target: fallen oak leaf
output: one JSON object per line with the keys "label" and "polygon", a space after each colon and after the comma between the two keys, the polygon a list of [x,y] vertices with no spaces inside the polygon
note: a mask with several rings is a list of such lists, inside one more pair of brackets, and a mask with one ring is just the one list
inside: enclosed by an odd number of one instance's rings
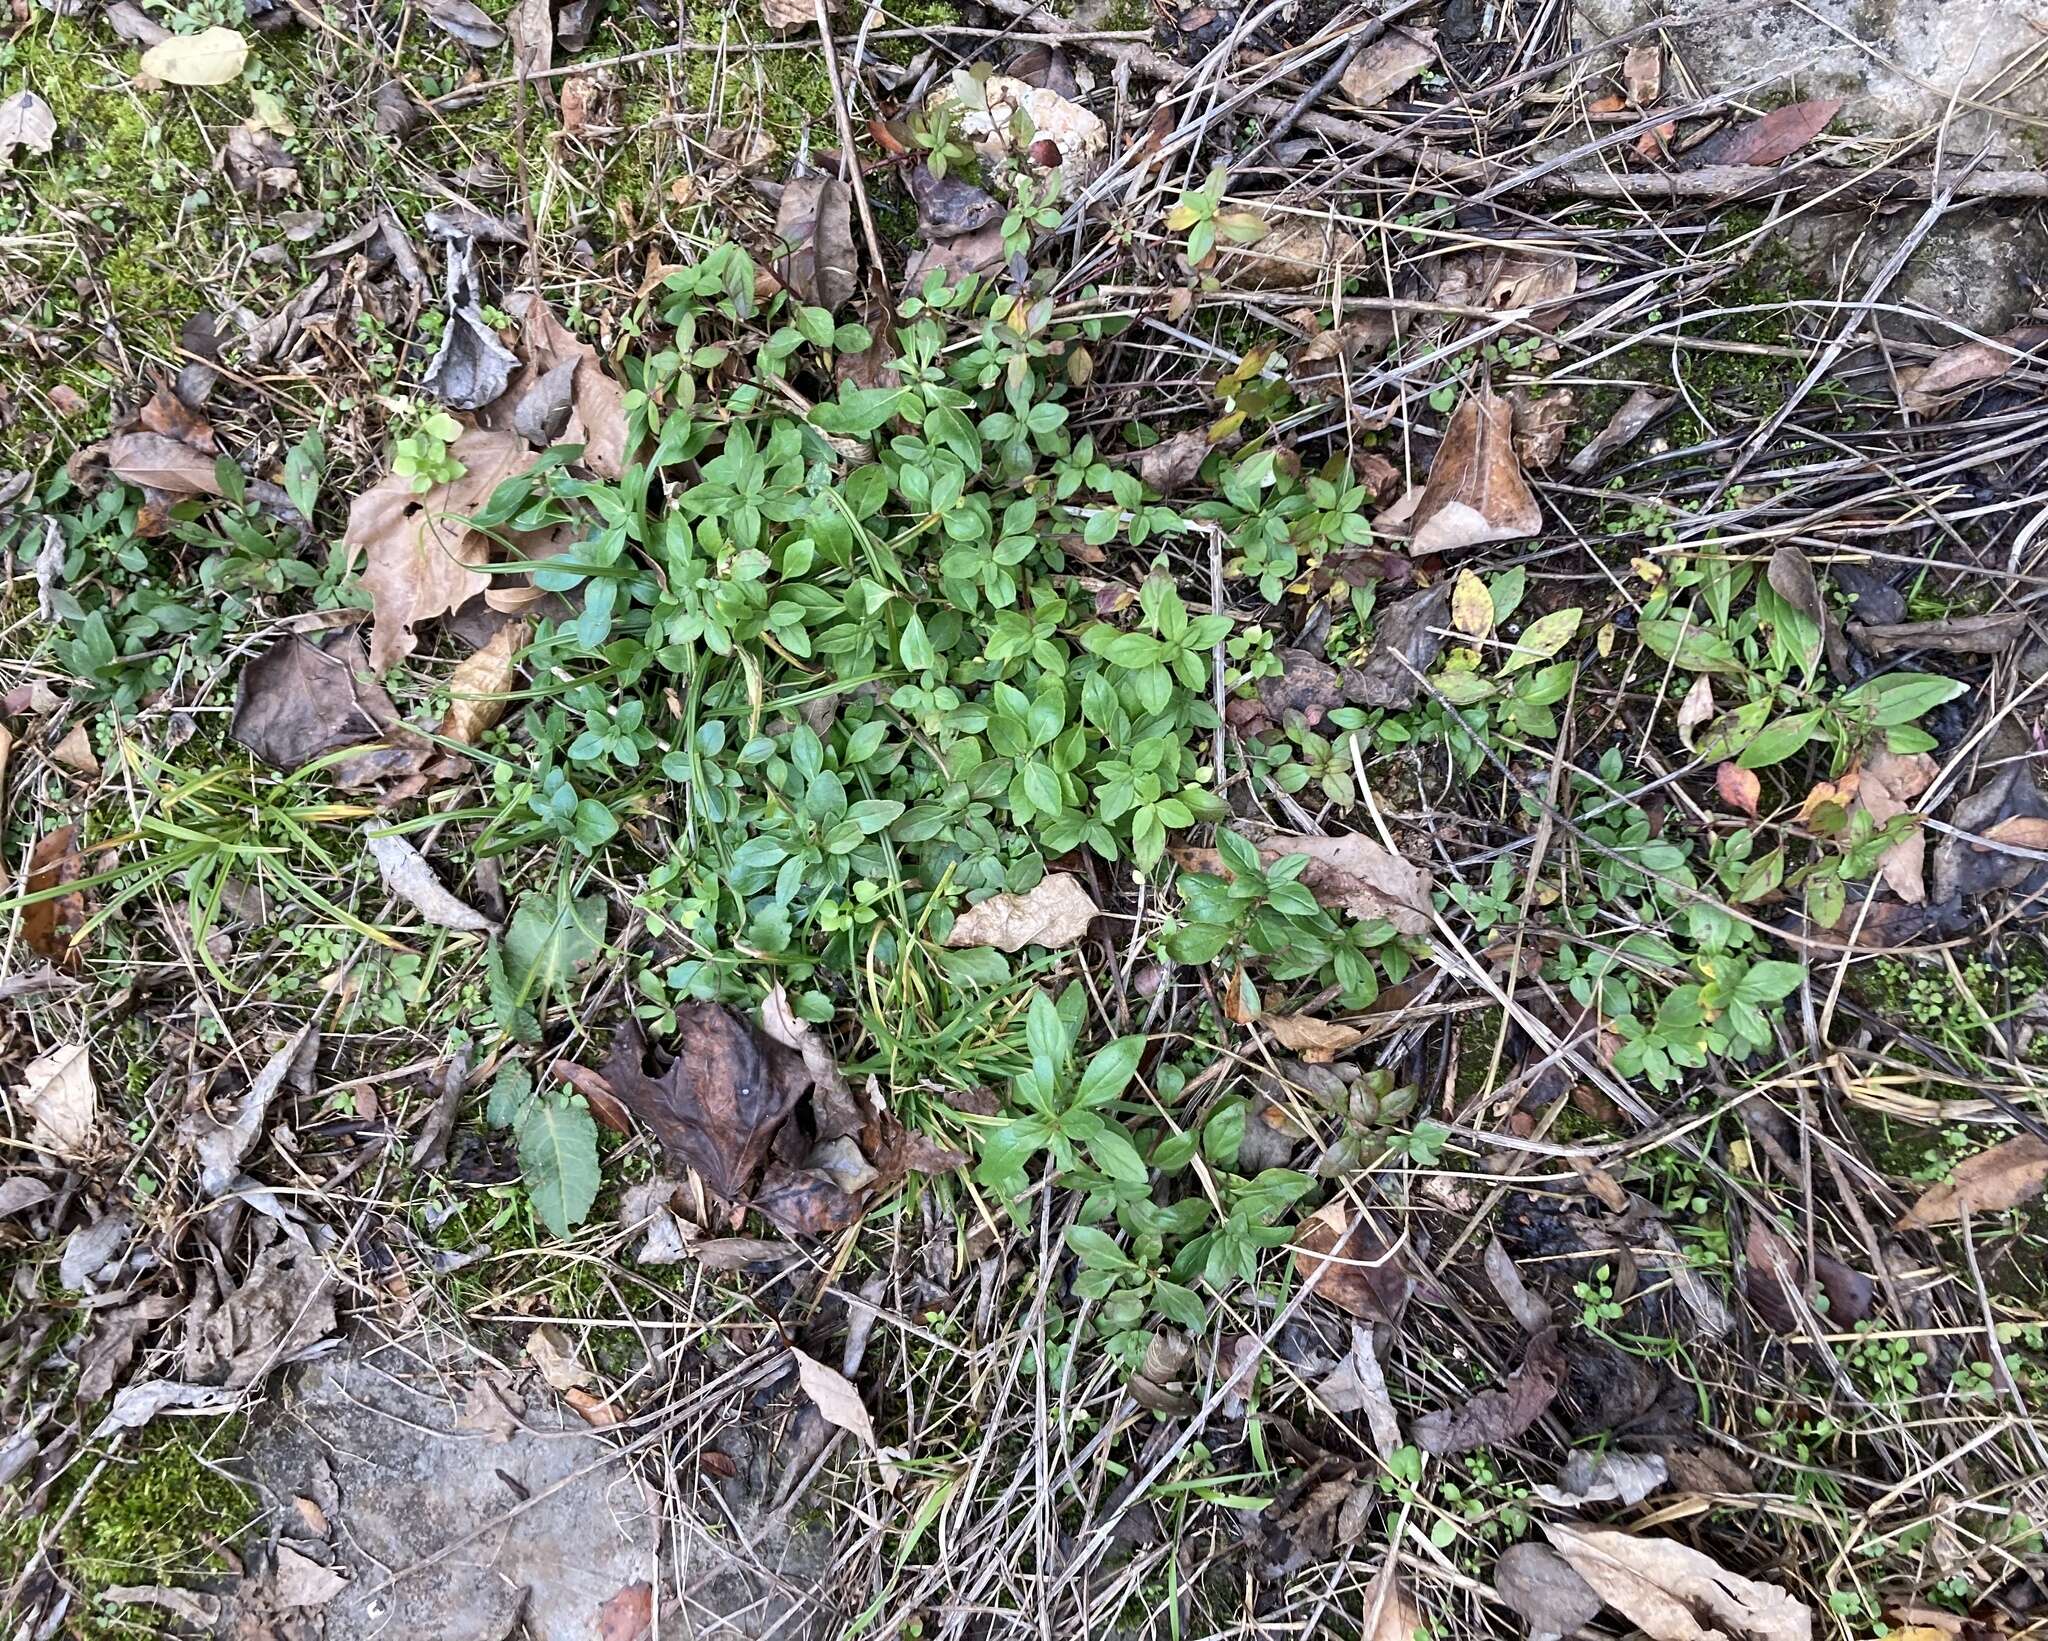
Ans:
{"label": "fallen oak leaf", "polygon": [[1031,945],[1055,949],[1070,946],[1082,938],[1100,909],[1073,873],[1051,873],[1026,894],[998,893],[960,912],[944,942],[948,948],[991,946],[1013,953]]}
{"label": "fallen oak leaf", "polygon": [[1469,396],[1453,414],[1411,519],[1410,553],[1419,556],[1531,536],[1542,528],[1542,513],[1524,478],[1514,445],[1512,404],[1485,391]]}
{"label": "fallen oak leaf", "polygon": [[1966,1213],[1992,1213],[2020,1206],[2048,1190],[2048,1141],[2032,1134],[2022,1134],[1962,1160],[1949,1178],[1934,1185],[1919,1198],[1898,1221],[1899,1229],[1923,1229],[1959,1222]]}
{"label": "fallen oak leaf", "polygon": [[342,546],[365,557],[358,579],[371,596],[374,612],[368,659],[378,675],[417,648],[416,626],[451,612],[490,587],[491,579],[477,567],[490,561],[491,542],[469,529],[468,517],[481,509],[501,482],[527,472],[539,458],[517,435],[478,427],[466,429],[449,449],[464,470],[460,477],[416,494],[406,478],[392,473],[353,501]]}
{"label": "fallen oak leaf", "polygon": [[1656,1641],[1812,1641],[1811,1610],[1779,1587],[1735,1574],[1701,1552],[1668,1538],[1640,1537],[1616,1530],[1546,1522],[1543,1529],[1553,1547],[1601,1598]]}

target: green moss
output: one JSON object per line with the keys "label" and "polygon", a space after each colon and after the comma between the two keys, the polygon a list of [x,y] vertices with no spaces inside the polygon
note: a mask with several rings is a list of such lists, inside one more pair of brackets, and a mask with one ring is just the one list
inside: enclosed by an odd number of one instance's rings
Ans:
{"label": "green moss", "polygon": [[96,1604],[97,1593],[113,1585],[190,1583],[194,1578],[229,1570],[218,1550],[239,1538],[253,1517],[247,1492],[219,1467],[218,1457],[238,1448],[244,1420],[237,1417],[221,1421],[167,1419],[120,1446],[95,1478],[90,1456],[76,1459],[40,1517],[0,1516],[0,1565],[22,1566],[74,1500],[76,1504],[53,1546],[66,1575],[80,1587],[89,1604],[75,1613],[65,1634],[96,1641],[161,1634],[148,1609]]}

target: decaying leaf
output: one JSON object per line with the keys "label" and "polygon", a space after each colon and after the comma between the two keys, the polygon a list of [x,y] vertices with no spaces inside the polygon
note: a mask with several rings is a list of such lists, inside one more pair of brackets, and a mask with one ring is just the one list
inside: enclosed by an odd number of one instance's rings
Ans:
{"label": "decaying leaf", "polygon": [[1363,239],[1335,221],[1292,216],[1267,222],[1267,231],[1253,244],[1234,244],[1221,240],[1214,250],[1215,274],[1224,285],[1248,289],[1318,289],[1363,269],[1368,253]]}
{"label": "decaying leaf", "polygon": [[1656,1641],[1811,1641],[1811,1610],[1778,1587],[1732,1573],[1706,1555],[1672,1539],[1636,1536],[1616,1530],[1546,1522],[1543,1529],[1551,1544],[1600,1597]]}
{"label": "decaying leaf", "polygon": [[280,1607],[303,1610],[321,1608],[348,1587],[348,1577],[337,1569],[321,1564],[290,1545],[280,1543],[277,1548],[271,1578],[271,1591]]}
{"label": "decaying leaf", "polygon": [[261,1134],[273,1101],[288,1081],[309,1089],[319,1042],[318,1031],[307,1025],[288,1038],[253,1076],[236,1101],[232,1114],[223,1120],[202,1106],[185,1118],[180,1126],[181,1135],[192,1147],[199,1165],[201,1188],[206,1197],[218,1197],[232,1188],[241,1174],[241,1164]]}
{"label": "decaying leaf", "polygon": [[791,1355],[798,1370],[801,1388],[828,1423],[854,1434],[867,1449],[876,1454],[884,1477],[893,1485],[896,1474],[895,1469],[882,1454],[870,1416],[855,1386],[841,1372],[792,1347]]}
{"label": "decaying leaf", "polygon": [[379,675],[417,648],[416,626],[451,612],[489,587],[491,579],[474,567],[490,561],[491,543],[469,529],[467,518],[482,507],[500,482],[530,470],[538,457],[513,433],[470,427],[449,448],[465,470],[461,477],[416,495],[405,478],[391,474],[353,502],[342,544],[366,557],[359,579],[371,596],[375,613],[369,651],[370,668]]}
{"label": "decaying leaf", "polygon": [[1386,99],[1436,62],[1436,30],[1422,27],[1412,28],[1395,25],[1366,47],[1347,66],[1339,82],[1345,98],[1362,109],[1377,109]]}
{"label": "decaying leaf", "polygon": [[505,30],[471,0],[426,0],[424,9],[429,20],[444,32],[464,44],[478,50],[492,50],[504,44],[507,38]]}
{"label": "decaying leaf", "polygon": [[80,959],[77,936],[89,913],[85,892],[74,889],[52,894],[82,877],[82,857],[76,845],[77,827],[63,826],[43,836],[31,850],[22,878],[22,892],[29,896],[47,895],[21,907],[21,936],[34,953],[63,969],[76,970]]}
{"label": "decaying leaf", "polygon": [[1628,445],[1654,422],[1673,401],[1672,396],[1661,396],[1646,388],[1637,388],[1631,392],[1600,432],[1571,458],[1567,467],[1572,474],[1582,477],[1595,473],[1612,454]]}
{"label": "decaying leaf", "polygon": [[373,823],[366,828],[366,844],[386,887],[418,912],[426,925],[462,932],[496,932],[498,925],[450,893],[418,850],[401,834],[381,830]]}
{"label": "decaying leaf", "polygon": [[1513,407],[1514,449],[1525,469],[1545,471],[1558,461],[1562,454],[1567,435],[1575,423],[1575,396],[1569,388],[1556,389],[1536,396],[1518,386],[1509,395]]}
{"label": "decaying leaf", "polygon": [[217,25],[189,35],[173,35],[143,51],[139,64],[140,72],[164,83],[185,86],[209,86],[229,83],[241,75],[249,57],[249,46],[243,35],[232,29]]}
{"label": "decaying leaf", "polygon": [[1426,1414],[1414,1421],[1412,1431],[1416,1444],[1429,1454],[1450,1455],[1515,1440],[1546,1411],[1563,1385],[1567,1365],[1555,1327],[1531,1338],[1522,1364],[1510,1375],[1503,1389],[1475,1393],[1462,1407]]}
{"label": "decaying leaf", "polygon": [[1898,1222],[1901,1229],[1921,1229],[1958,1222],[1966,1214],[1992,1213],[2023,1205],[2048,1190],[2048,1142],[2032,1134],[2022,1134],[1962,1160],[1950,1177],[1927,1190]]}
{"label": "decaying leaf", "polygon": [[1659,100],[1662,83],[1662,48],[1657,41],[1652,40],[1627,47],[1622,66],[1622,81],[1627,99],[1639,109],[1649,109]]}
{"label": "decaying leaf", "polygon": [[501,718],[510,704],[509,693],[517,677],[517,658],[532,636],[530,623],[510,620],[497,628],[487,642],[458,664],[449,677],[447,686],[450,702],[437,731],[441,737],[474,747]]}
{"label": "decaying leaf", "polygon": [[1571,1635],[1596,1619],[1602,1607],[1600,1597],[1559,1554],[1543,1545],[1522,1543],[1510,1547],[1500,1555],[1492,1578],[1502,1600],[1526,1622],[1530,1641],[1557,1641],[1558,1637]]}
{"label": "decaying leaf", "polygon": [[1633,1506],[1667,1483],[1667,1463],[1660,1455],[1611,1450],[1595,1453],[1578,1448],[1569,1456],[1556,1485],[1542,1484],[1535,1489],[1537,1496],[1561,1508],[1581,1508],[1585,1505],[1612,1502]]}
{"label": "decaying leaf", "polygon": [[1491,1284],[1523,1331],[1532,1336],[1546,1332],[1554,1323],[1549,1305],[1528,1287],[1511,1255],[1497,1238],[1490,1238],[1483,1256],[1483,1267]]}
{"label": "decaying leaf", "polygon": [[525,1353],[547,1385],[558,1392],[594,1387],[596,1381],[592,1372],[580,1359],[573,1340],[563,1327],[552,1323],[543,1323],[530,1333],[525,1344]]}
{"label": "decaying leaf", "polygon": [[1715,714],[1715,704],[1710,675],[1703,672],[1697,676],[1680,705],[1676,718],[1676,728],[1682,744],[1691,752],[1694,745],[1694,732],[1702,725],[1711,721]]}
{"label": "decaying leaf", "polygon": [[1932,414],[1947,399],[2001,377],[2048,340],[2048,326],[2034,325],[2018,328],[1994,340],[1971,340],[1940,351],[1925,366],[1909,367],[1897,373],[1901,406],[1920,415]]}
{"label": "decaying leaf", "polygon": [[1383,1458],[1391,1456],[1402,1444],[1399,1422],[1375,1350],[1372,1328],[1364,1323],[1352,1323],[1352,1347],[1336,1368],[1314,1388],[1316,1397],[1332,1414],[1360,1413],[1365,1417],[1375,1448]]}
{"label": "decaying leaf", "polygon": [[1293,1241],[1295,1267],[1310,1292],[1363,1321],[1395,1324],[1404,1310],[1412,1285],[1399,1258],[1397,1246],[1381,1238],[1365,1215],[1358,1214],[1339,1197],[1301,1222]]}
{"label": "decaying leaf", "polygon": [[[1745,1242],[1746,1277],[1743,1290],[1754,1308],[1773,1331],[1791,1336],[1804,1331],[1792,1297],[1804,1290],[1804,1258],[1781,1236],[1759,1217],[1751,1219]],[[1820,1290],[1826,1296],[1825,1325],[1831,1332],[1854,1327],[1870,1316],[1875,1292],[1872,1280],[1848,1267],[1821,1248],[1813,1252],[1813,1272]]]}
{"label": "decaying leaf", "polygon": [[[1912,802],[1928,789],[1939,774],[1939,763],[1927,753],[1899,754],[1881,746],[1862,764],[1852,811],[1861,808],[1880,827],[1911,811]],[[1921,905],[1927,900],[1924,874],[1926,835],[1916,826],[1909,834],[1887,848],[1879,861],[1879,872],[1886,884],[1908,905]]]}
{"label": "decaying leaf", "polygon": [[763,19],[771,32],[781,35],[793,34],[808,26],[814,26],[817,18],[815,0],[762,0]]}
{"label": "decaying leaf", "polygon": [[689,1003],[678,1007],[676,1029],[667,1064],[650,1074],[647,1062],[648,1047],[636,1023],[622,1025],[603,1073],[612,1090],[634,1115],[651,1129],[672,1161],[696,1169],[711,1190],[731,1202],[743,1198],[760,1172],[775,1136],[811,1082],[800,1055],[761,1033],[734,1011],[716,1003]]}
{"label": "decaying leaf", "polygon": [[1450,583],[1441,581],[1434,587],[1412,594],[1387,608],[1378,618],[1373,649],[1347,693],[1357,705],[1405,710],[1419,698],[1422,678],[1441,652],[1451,593]]}
{"label": "decaying leaf", "polygon": [[1184,431],[1146,449],[1138,459],[1138,473],[1144,483],[1162,496],[1169,496],[1193,482],[1212,448],[1205,429],[1197,428]]}
{"label": "decaying leaf", "polygon": [[992,222],[968,233],[935,240],[915,251],[906,262],[903,283],[905,292],[915,292],[921,289],[927,275],[935,271],[942,273],[948,284],[957,284],[971,274],[984,273],[1000,266],[1005,259],[1000,222]]}
{"label": "decaying leaf", "polygon": [[1100,910],[1076,876],[1069,873],[1052,873],[1026,894],[997,893],[960,913],[944,943],[950,948],[993,946],[1014,953],[1030,945],[1061,949],[1080,940]]}
{"label": "decaying leaf", "polygon": [[[1306,855],[1311,862],[1299,879],[1325,907],[1340,909],[1361,920],[1385,919],[1403,934],[1422,936],[1432,927],[1431,874],[1361,834],[1326,836],[1278,833],[1257,844],[1260,859],[1267,865],[1292,855]],[[1172,854],[1182,868],[1217,875],[1230,875],[1219,854],[1213,849],[1177,847]]]}
{"label": "decaying leaf", "polygon": [[125,482],[174,496],[215,495],[220,493],[215,457],[178,440],[152,431],[135,431],[116,435],[107,442],[108,470]]}
{"label": "decaying leaf", "polygon": [[1355,1027],[1302,1014],[1278,1015],[1262,1014],[1257,1021],[1283,1046],[1309,1064],[1324,1064],[1366,1040],[1366,1034]]}
{"label": "decaying leaf", "polygon": [[456,410],[477,410],[500,399],[521,361],[503,344],[482,310],[481,295],[472,264],[474,241],[464,238],[450,242],[446,255],[446,286],[443,299],[444,321],[439,345],[422,378],[422,385],[442,403]]}
{"label": "decaying leaf", "polygon": [[1754,819],[1759,818],[1758,806],[1761,794],[1761,780],[1755,771],[1743,768],[1732,762],[1723,762],[1716,769],[1716,788],[1723,801]]}
{"label": "decaying leaf", "polygon": [[606,1599],[599,1610],[597,1641],[643,1641],[652,1631],[654,1608],[653,1585],[646,1581],[636,1581],[625,1586]]}
{"label": "decaying leaf", "polygon": [[1364,1624],[1360,1634],[1364,1641],[1411,1641],[1424,1630],[1422,1615],[1398,1575],[1396,1557],[1391,1548],[1362,1599]]}
{"label": "decaying leaf", "polygon": [[97,1128],[97,1090],[85,1044],[62,1046],[30,1062],[15,1093],[21,1109],[32,1121],[27,1140],[33,1148],[53,1157],[78,1158],[88,1154]]}
{"label": "decaying leaf", "polygon": [[1842,107],[1841,99],[1823,98],[1786,104],[1754,120],[1722,132],[1685,153],[1686,166],[1769,166],[1778,164],[1818,137]]}
{"label": "decaying leaf", "polygon": [[[622,477],[627,457],[627,428],[623,387],[604,367],[599,351],[562,324],[549,304],[537,296],[530,301],[521,322],[525,364],[506,389],[504,400],[485,416],[490,425],[511,427],[533,444],[566,443],[583,446],[582,465],[599,478],[615,481]],[[567,409],[556,422],[554,399],[567,380]]]}
{"label": "decaying leaf", "polygon": [[1541,530],[1542,513],[1524,478],[1514,447],[1512,406],[1505,400],[1484,391],[1467,398],[1454,412],[1411,520],[1410,551],[1419,556],[1530,536]]}
{"label": "decaying leaf", "polygon": [[794,178],[785,183],[778,211],[776,235],[790,248],[775,268],[778,275],[804,302],[834,311],[851,298],[856,288],[858,266],[852,231],[852,200],[847,186],[834,177]]}
{"label": "decaying leaf", "polygon": [[517,0],[506,15],[505,24],[511,41],[513,74],[520,80],[530,82],[544,102],[551,98],[549,73],[553,66],[555,39],[554,9],[552,0]]}
{"label": "decaying leaf", "polygon": [[275,1369],[305,1353],[335,1331],[337,1280],[324,1259],[310,1248],[280,1233],[256,1257],[246,1281],[230,1294],[193,1329],[187,1345],[187,1369],[193,1380],[237,1389],[257,1384]]}
{"label": "decaying leaf", "polygon": [[278,769],[292,771],[329,753],[374,740],[400,719],[394,703],[372,676],[360,642],[352,631],[333,629],[321,635],[291,635],[280,640],[243,667],[229,734],[258,758]]}
{"label": "decaying leaf", "polygon": [[24,149],[30,154],[44,155],[51,151],[56,130],[54,115],[47,102],[33,90],[23,89],[0,102],[0,169],[12,164],[16,149]]}
{"label": "decaying leaf", "polygon": [[942,176],[935,176],[928,165],[920,162],[905,167],[905,180],[917,210],[919,230],[928,241],[951,238],[976,231],[1003,217],[1003,205],[993,196],[953,170]]}

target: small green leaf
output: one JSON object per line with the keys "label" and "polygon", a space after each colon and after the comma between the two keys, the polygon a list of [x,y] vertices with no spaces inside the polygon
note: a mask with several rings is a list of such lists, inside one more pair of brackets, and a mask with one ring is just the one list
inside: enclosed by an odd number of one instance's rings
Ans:
{"label": "small green leaf", "polygon": [[492,1127],[506,1128],[516,1126],[533,1094],[533,1081],[524,1064],[516,1060],[508,1060],[498,1071],[493,1081],[487,1103],[486,1118]]}
{"label": "small green leaf", "polygon": [[522,1173],[537,1214],[556,1236],[565,1236],[584,1219],[595,1199],[600,1182],[596,1126],[581,1096],[553,1096],[530,1103],[518,1130],[518,1150]]}
{"label": "small green leaf", "polygon": [[1737,760],[1739,767],[1752,770],[1768,767],[1796,754],[1810,743],[1822,714],[1817,710],[1787,716],[1767,724],[1742,752]]}

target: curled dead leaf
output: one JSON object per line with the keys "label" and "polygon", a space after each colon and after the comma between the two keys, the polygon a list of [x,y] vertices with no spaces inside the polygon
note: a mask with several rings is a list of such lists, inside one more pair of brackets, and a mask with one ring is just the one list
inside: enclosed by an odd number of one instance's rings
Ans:
{"label": "curled dead leaf", "polygon": [[1052,873],[1026,894],[998,893],[966,909],[955,920],[944,944],[950,948],[993,946],[1014,953],[1029,945],[1057,948],[1068,946],[1081,939],[1100,910],[1076,877],[1069,873]]}
{"label": "curled dead leaf", "polygon": [[1923,1229],[1957,1222],[1967,1213],[1992,1213],[2022,1205],[2048,1190],[2048,1141],[2032,1134],[2022,1134],[1962,1160],[1950,1177],[1927,1190],[1898,1221],[1900,1229]]}
{"label": "curled dead leaf", "polygon": [[1491,542],[1525,538],[1541,530],[1542,513],[1524,478],[1514,448],[1512,408],[1508,401],[1483,391],[1467,398],[1454,412],[1411,520],[1410,552],[1417,555],[1446,552]]}

